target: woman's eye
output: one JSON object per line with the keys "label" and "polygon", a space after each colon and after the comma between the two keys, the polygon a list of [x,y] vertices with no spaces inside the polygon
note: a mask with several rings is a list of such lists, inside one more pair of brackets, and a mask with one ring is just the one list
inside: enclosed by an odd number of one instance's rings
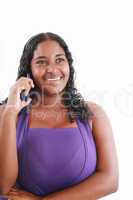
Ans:
{"label": "woman's eye", "polygon": [[38,64],[46,64],[46,61],[41,60],[39,61],[35,62]]}
{"label": "woman's eye", "polygon": [[62,58],[59,58],[55,60],[57,61],[55,62],[60,63],[66,61]]}

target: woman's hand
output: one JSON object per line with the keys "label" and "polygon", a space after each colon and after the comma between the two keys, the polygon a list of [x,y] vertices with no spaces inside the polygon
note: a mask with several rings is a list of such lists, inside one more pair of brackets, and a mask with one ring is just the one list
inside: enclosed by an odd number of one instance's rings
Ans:
{"label": "woman's hand", "polygon": [[7,104],[8,107],[12,107],[14,111],[14,108],[16,112],[19,113],[19,112],[22,108],[26,106],[30,103],[32,99],[31,100],[30,96],[27,102],[26,101],[22,101],[20,98],[20,94],[24,89],[25,91],[25,95],[27,96],[32,86],[33,89],[34,85],[33,80],[29,78],[25,77],[22,77],[16,81],[14,85],[10,88]]}
{"label": "woman's hand", "polygon": [[4,196],[7,198],[9,199],[7,200],[41,200],[42,198],[38,196],[32,194],[32,193],[24,191],[25,190],[21,190],[16,188],[12,188],[7,195]]}

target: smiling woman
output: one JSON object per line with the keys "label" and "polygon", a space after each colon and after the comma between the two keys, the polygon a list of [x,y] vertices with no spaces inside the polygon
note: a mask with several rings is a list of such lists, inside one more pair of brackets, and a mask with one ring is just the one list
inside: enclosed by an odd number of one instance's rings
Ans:
{"label": "smiling woman", "polygon": [[33,59],[32,57],[31,64],[31,71],[35,81],[41,89],[42,91],[42,88],[45,92],[50,93],[60,93],[64,89],[68,81],[69,75],[69,64],[64,51],[60,45],[59,46],[58,42],[47,39],[49,40],[40,43],[34,52]]}
{"label": "smiling woman", "polygon": [[[0,155],[0,189],[1,195],[5,196],[14,200],[32,199],[44,199],[48,200],[52,199],[57,200],[61,199],[66,200],[81,200],[90,199],[94,200],[116,191],[118,186],[118,167],[115,147],[112,130],[108,117],[101,107],[94,103],[85,100],[75,87],[74,78],[74,69],[72,56],[65,41],[59,36],[53,33],[48,32],[46,33],[41,33],[32,37],[25,45],[18,70],[18,76],[14,85],[11,87],[8,98],[1,102],[0,111],[0,144],[1,148]],[[25,95],[29,97],[27,101],[21,100],[20,96],[24,89]],[[16,186],[15,193],[10,189],[14,186]]]}

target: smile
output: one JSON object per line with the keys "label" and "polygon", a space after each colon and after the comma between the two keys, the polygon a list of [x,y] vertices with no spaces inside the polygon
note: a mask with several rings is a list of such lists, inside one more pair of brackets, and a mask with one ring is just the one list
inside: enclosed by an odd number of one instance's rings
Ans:
{"label": "smile", "polygon": [[50,78],[44,79],[47,81],[57,81],[62,79],[62,77],[56,77],[54,78]]}
{"label": "smile", "polygon": [[55,78],[49,78],[46,80],[60,80],[61,78],[62,77],[59,77]]}

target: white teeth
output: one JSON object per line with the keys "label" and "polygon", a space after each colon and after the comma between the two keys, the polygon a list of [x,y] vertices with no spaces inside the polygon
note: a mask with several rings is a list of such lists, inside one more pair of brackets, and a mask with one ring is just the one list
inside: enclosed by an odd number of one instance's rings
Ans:
{"label": "white teeth", "polygon": [[61,78],[62,77],[59,77],[55,78],[50,78],[52,79],[48,78],[47,80],[60,80]]}

